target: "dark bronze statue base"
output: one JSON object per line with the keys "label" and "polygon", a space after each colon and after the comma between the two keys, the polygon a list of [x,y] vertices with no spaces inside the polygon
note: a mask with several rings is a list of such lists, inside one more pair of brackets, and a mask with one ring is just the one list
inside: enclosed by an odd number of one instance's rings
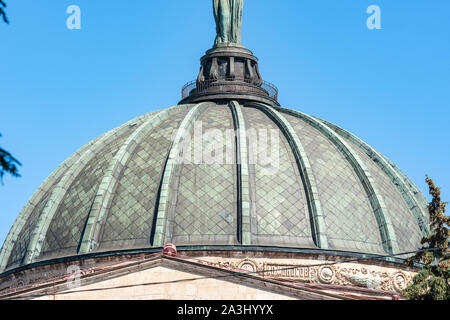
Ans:
{"label": "dark bronze statue base", "polygon": [[182,100],[179,104],[206,101],[229,100],[248,100],[268,103],[274,105],[278,105],[277,100],[277,90],[275,86],[263,81],[258,68],[258,59],[253,55],[251,51],[239,46],[222,46],[208,50],[201,60],[201,67],[197,80],[189,83],[183,88]]}

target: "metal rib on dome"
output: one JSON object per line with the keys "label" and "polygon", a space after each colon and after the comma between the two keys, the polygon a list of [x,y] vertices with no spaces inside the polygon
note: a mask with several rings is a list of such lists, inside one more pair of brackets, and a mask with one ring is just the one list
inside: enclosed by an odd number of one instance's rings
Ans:
{"label": "metal rib on dome", "polygon": [[373,183],[373,180],[365,165],[352,149],[353,148],[342,139],[329,127],[315,118],[294,110],[283,109],[283,112],[296,116],[304,120],[319,130],[332,141],[345,156],[354,169],[362,184],[366,192],[376,218],[384,247],[387,253],[392,254],[399,252],[398,245],[392,223],[389,217],[385,213],[387,210],[382,196]]}
{"label": "metal rib on dome", "polygon": [[299,171],[306,189],[306,195],[309,206],[312,228],[313,239],[319,248],[328,248],[328,242],[326,232],[326,227],[321,206],[314,176],[311,171],[311,168],[309,160],[299,138],[288,121],[278,112],[275,109],[263,104],[253,104],[265,112],[269,117],[273,119],[278,126],[287,137],[298,166]]}
{"label": "metal rib on dome", "polygon": [[237,101],[232,101],[229,105],[235,118],[235,125],[237,130],[236,141],[238,146],[236,152],[236,161],[238,176],[237,178],[238,182],[238,201],[240,197],[240,202],[239,206],[240,214],[238,225],[239,225],[238,234],[238,238],[243,245],[251,245],[251,209],[252,205],[250,197],[249,162],[248,151],[246,139],[246,130],[244,118],[241,107]]}

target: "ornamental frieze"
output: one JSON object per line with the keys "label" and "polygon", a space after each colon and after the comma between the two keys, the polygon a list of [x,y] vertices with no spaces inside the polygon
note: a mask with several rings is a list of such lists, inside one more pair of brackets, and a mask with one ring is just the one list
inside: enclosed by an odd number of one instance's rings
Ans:
{"label": "ornamental frieze", "polygon": [[[189,258],[196,263],[232,271],[253,274],[264,278],[281,281],[288,281],[310,283],[318,283],[330,285],[339,285],[366,288],[384,291],[401,293],[412,281],[415,272],[407,271],[407,267],[397,266],[370,265],[364,264],[326,261],[321,261],[310,259],[278,259],[256,258],[247,259],[215,257],[203,257],[199,258]],[[69,263],[48,267],[40,272],[25,271],[19,275],[12,275],[10,279],[4,282],[2,289],[11,289],[42,284],[60,279],[66,280],[70,275],[68,271]],[[102,270],[94,267],[90,263],[80,267],[80,277],[83,278]]]}
{"label": "ornamental frieze", "polygon": [[247,259],[242,260],[233,260],[207,263],[207,264],[226,269],[251,273],[267,278],[275,280],[292,280],[310,283],[318,283],[336,285],[352,286],[399,293],[407,287],[412,281],[414,273],[387,267],[340,263],[326,265],[325,263],[284,263]]}

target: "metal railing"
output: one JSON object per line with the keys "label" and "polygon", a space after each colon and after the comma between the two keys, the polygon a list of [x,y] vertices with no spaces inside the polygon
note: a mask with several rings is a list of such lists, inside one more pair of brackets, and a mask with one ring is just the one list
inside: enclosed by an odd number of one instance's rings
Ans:
{"label": "metal railing", "polygon": [[[195,95],[205,93],[212,87],[218,87],[229,84],[231,85],[235,84],[243,86],[247,86],[253,88],[260,88],[264,90],[272,100],[278,101],[278,90],[276,86],[266,81],[262,81],[262,85],[258,86],[249,82],[252,80],[220,79],[218,80],[210,80],[202,81],[198,87],[197,85],[197,81],[195,80],[189,82],[183,86],[181,94],[183,100],[191,95]],[[225,93],[230,91],[224,90]]]}

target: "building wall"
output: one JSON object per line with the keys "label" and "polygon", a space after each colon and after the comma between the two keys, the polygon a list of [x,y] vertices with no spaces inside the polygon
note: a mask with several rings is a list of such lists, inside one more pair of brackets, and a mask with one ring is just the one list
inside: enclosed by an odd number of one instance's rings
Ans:
{"label": "building wall", "polygon": [[[100,300],[104,299],[113,300],[142,300],[155,299],[159,300],[163,299],[176,300],[201,300],[205,299],[220,300],[280,300],[293,299],[292,297],[278,294],[254,288],[248,286],[215,279],[201,279],[203,277],[192,273],[184,272],[163,267],[157,267],[150,269],[141,271],[122,276],[58,293],[54,295],[46,295],[35,300],[62,300],[91,299]],[[139,285],[144,283],[161,282],[179,280],[185,279],[200,279],[197,280],[166,284],[150,285]]]}

